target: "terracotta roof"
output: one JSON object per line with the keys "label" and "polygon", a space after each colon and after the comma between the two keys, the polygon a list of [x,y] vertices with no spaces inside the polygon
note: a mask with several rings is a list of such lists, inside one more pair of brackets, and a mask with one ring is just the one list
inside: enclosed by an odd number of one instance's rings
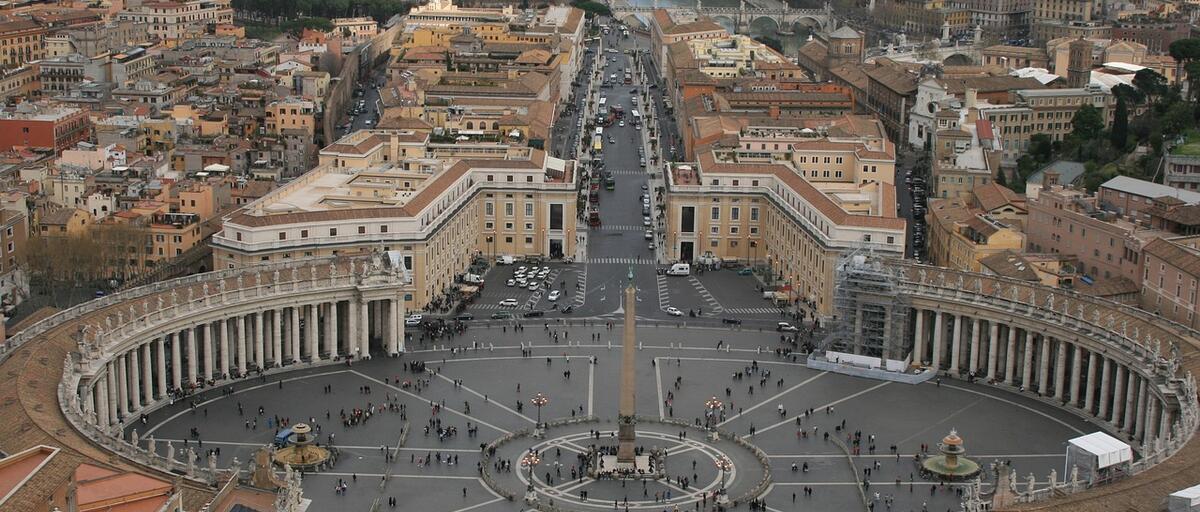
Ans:
{"label": "terracotta roof", "polygon": [[1157,238],[1142,248],[1146,255],[1152,256],[1160,262],[1165,262],[1194,277],[1200,275],[1200,253],[1183,246],[1167,239]]}
{"label": "terracotta roof", "polygon": [[885,65],[879,65],[865,70],[866,76],[902,96],[909,96],[916,92],[918,76],[900,67]]}
{"label": "terracotta roof", "polygon": [[1010,250],[1006,250],[1001,252],[987,256],[979,260],[980,265],[995,274],[1006,277],[1028,281],[1038,281],[1038,276],[1031,264],[1020,255]]}
{"label": "terracotta roof", "polygon": [[890,229],[905,229],[905,220],[894,216],[889,217],[851,214],[845,211],[791,168],[781,164],[741,164],[717,162],[710,148],[697,149],[698,162],[702,172],[725,173],[740,173],[773,175],[820,212],[833,223],[844,226]]}
{"label": "terracotta roof", "polygon": [[1025,198],[1021,195],[1004,186],[999,185],[993,181],[993,182],[977,187],[972,190],[976,200],[982,210],[987,211],[991,211],[1006,205],[1012,205],[1024,210],[1025,208]]}
{"label": "terracotta roof", "polygon": [[825,44],[815,39],[807,42],[799,48],[798,52],[815,62],[823,64],[828,54],[828,50]]}
{"label": "terracotta roof", "polygon": [[861,91],[867,91],[869,84],[869,78],[862,65],[850,63],[838,66],[829,69],[829,73],[844,82]]}

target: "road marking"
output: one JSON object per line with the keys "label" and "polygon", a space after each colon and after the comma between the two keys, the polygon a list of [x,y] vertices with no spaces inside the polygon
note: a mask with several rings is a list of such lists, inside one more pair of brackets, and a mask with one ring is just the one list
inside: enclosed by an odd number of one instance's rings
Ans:
{"label": "road marking", "polygon": [[[1037,454],[976,454],[972,452],[971,456],[976,459],[993,458],[1005,459],[1034,458],[1067,457],[1065,453]],[[835,458],[839,459],[846,458],[845,454],[840,453],[836,454],[791,454],[767,455],[768,458],[791,459],[814,459]],[[896,454],[872,454],[852,455],[851,457],[858,459],[894,459]],[[901,459],[911,459],[918,454],[900,454]]]}
{"label": "road marking", "polygon": [[[149,436],[162,426],[178,418],[186,413],[190,413],[199,408],[227,397],[270,386],[278,386],[279,381],[275,381],[256,385],[236,390],[230,395],[221,395],[217,397],[211,398],[197,404],[195,409],[186,407],[182,410],[157,423],[143,434],[143,437]],[[349,370],[334,370],[336,371],[323,372],[281,379],[284,382],[289,382],[349,372]]]}
{"label": "road marking", "polygon": [[[458,453],[469,453],[476,454],[481,453],[476,449],[453,449],[437,447],[424,448],[422,447],[400,447],[399,451],[427,452],[434,451]],[[205,440],[205,444],[232,446],[262,447],[269,443],[240,442],[228,441],[215,441]],[[334,446],[342,450],[368,450],[378,452],[381,446],[343,445],[335,443]],[[156,438],[156,442],[161,443],[171,442],[183,444],[184,439]],[[194,443],[194,440],[189,440],[189,443]]]}
{"label": "road marking", "polygon": [[661,372],[661,366],[657,361],[661,358],[655,357],[653,360],[655,370],[656,386],[658,398],[658,410],[660,419],[665,419],[665,403],[663,399]]}
{"label": "road marking", "polygon": [[[1085,432],[1061,420],[1043,412],[1028,406],[1024,405],[993,395],[948,384],[944,386],[963,392],[970,393],[989,398],[995,400],[1020,408],[1051,420],[1064,426],[1078,434],[1083,435]],[[937,385],[935,382],[927,382],[928,384]]]}
{"label": "road marking", "polygon": [[[370,376],[361,373],[355,370],[349,372],[371,381],[418,400],[424,403],[429,403],[430,400],[421,396],[396,386],[394,386]],[[504,434],[512,434],[507,430],[483,421],[475,417],[449,407],[442,407],[441,409],[451,412],[468,419],[472,420],[481,425],[487,426]]]}
{"label": "road marking", "polygon": [[766,307],[745,307],[741,308],[730,308],[724,309],[724,313],[737,314],[767,314],[778,315],[781,310],[780,308]]}
{"label": "road marking", "polygon": [[666,311],[665,309],[670,303],[670,295],[666,277],[662,274],[656,272],[656,283],[660,310]]}
{"label": "road marking", "polygon": [[723,307],[699,280],[693,275],[688,275],[688,281],[701,297],[705,300],[708,305],[709,309],[715,313],[720,313],[724,311]]}
{"label": "road marking", "polygon": [[[883,382],[871,387],[818,407],[813,408],[814,411],[819,411],[837,405],[841,403],[858,397],[891,384],[889,380],[888,382]],[[756,430],[756,433],[762,433],[790,423],[794,423],[796,419],[803,415],[797,415],[761,429]],[[747,438],[752,437],[748,434],[741,436]]]}
{"label": "road marking", "polygon": [[[485,399],[485,403],[502,409],[512,414],[525,419],[531,423],[537,424],[535,420],[525,415],[502,404],[498,401],[493,401],[489,399],[482,394],[463,384],[460,388],[471,394],[476,396],[481,399]],[[436,376],[444,380],[453,384],[455,383],[454,379],[448,377],[437,371]]]}
{"label": "road marking", "polygon": [[[470,506],[458,509],[453,512],[464,512],[495,503],[499,502],[504,500],[506,498],[500,497],[496,497],[491,500],[480,503]],[[484,487],[487,488],[487,486]]]}
{"label": "road marking", "polygon": [[824,371],[790,387],[785,390],[778,393],[769,398],[765,399],[745,410],[717,424],[718,427],[730,422],[762,406],[774,401],[787,394],[829,373],[830,372]]}

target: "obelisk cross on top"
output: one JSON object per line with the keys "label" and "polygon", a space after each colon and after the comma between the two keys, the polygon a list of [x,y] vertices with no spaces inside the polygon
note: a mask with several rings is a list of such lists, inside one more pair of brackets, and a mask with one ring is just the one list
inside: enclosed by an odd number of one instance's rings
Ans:
{"label": "obelisk cross on top", "polygon": [[633,282],[633,267],[629,266],[628,281],[624,297],[624,321],[619,409],[619,418],[617,463],[635,463],[636,427],[635,389],[636,385],[635,366],[635,354],[636,292]]}

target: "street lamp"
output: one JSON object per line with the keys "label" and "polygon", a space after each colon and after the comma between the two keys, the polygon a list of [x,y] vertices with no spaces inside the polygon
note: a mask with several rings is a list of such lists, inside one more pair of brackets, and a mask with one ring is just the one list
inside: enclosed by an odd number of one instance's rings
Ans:
{"label": "street lamp", "polygon": [[549,398],[544,394],[539,392],[531,398],[530,402],[537,408],[537,423],[540,428],[541,422],[541,410],[543,406],[549,403]]}
{"label": "street lamp", "polygon": [[723,402],[714,396],[707,400],[706,400],[704,404],[706,408],[706,427],[711,429],[719,410],[723,407]]}
{"label": "street lamp", "polygon": [[732,469],[733,465],[731,460],[727,456],[723,455],[714,460],[715,465],[721,472],[721,492],[725,493],[726,477],[726,473]]}
{"label": "street lamp", "polygon": [[532,450],[523,455],[520,461],[521,465],[527,468],[529,480],[528,491],[532,492],[534,488],[534,477],[533,475],[534,469],[540,462],[540,458],[536,451],[532,451]]}

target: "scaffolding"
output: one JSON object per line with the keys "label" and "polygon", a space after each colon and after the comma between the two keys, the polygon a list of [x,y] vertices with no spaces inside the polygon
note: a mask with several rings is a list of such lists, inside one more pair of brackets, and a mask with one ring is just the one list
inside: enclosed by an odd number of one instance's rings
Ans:
{"label": "scaffolding", "polygon": [[865,250],[857,250],[840,256],[835,269],[834,319],[828,335],[823,340],[818,350],[830,356],[829,352],[854,355],[853,359],[878,358],[878,367],[894,368],[900,365],[888,361],[903,361],[911,350],[911,340],[907,334],[911,307],[908,296],[901,292],[898,266],[893,265]]}

